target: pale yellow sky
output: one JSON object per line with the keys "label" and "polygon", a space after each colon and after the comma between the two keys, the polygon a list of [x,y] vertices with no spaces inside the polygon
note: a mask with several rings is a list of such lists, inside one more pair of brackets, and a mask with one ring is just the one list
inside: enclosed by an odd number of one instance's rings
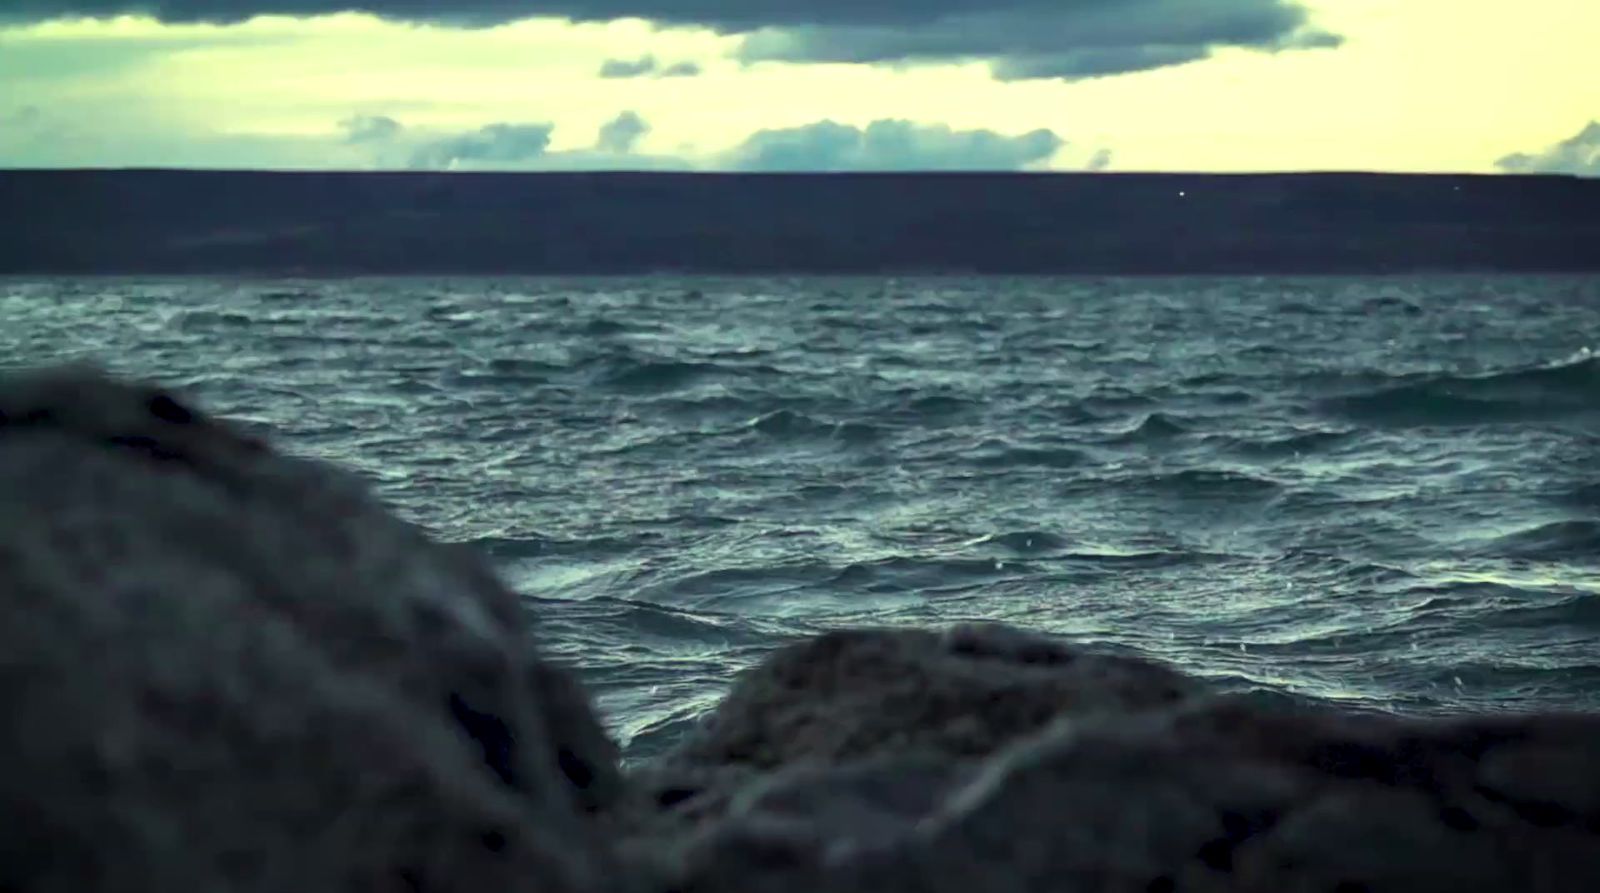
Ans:
{"label": "pale yellow sky", "polygon": [[[544,18],[481,30],[398,24],[352,14],[314,19],[261,19],[230,26],[160,24],[149,19],[55,22],[0,28],[0,166],[138,165],[359,168],[406,166],[416,146],[459,138],[489,124],[552,124],[547,151],[503,159],[503,167],[722,166],[756,130],[806,127],[826,119],[862,128],[883,118],[1012,136],[1044,128],[1066,145],[1031,165],[1077,169],[1105,150],[1113,170],[1299,170],[1490,171],[1508,153],[1540,151],[1577,133],[1600,115],[1600,79],[1592,62],[1600,35],[1600,4],[1592,0],[1316,0],[1307,4],[1315,24],[1346,39],[1340,48],[1266,52],[1223,48],[1207,61],[1092,80],[997,81],[983,62],[893,67],[847,64],[741,63],[730,57],[740,41],[700,29],[658,29],[641,20],[579,25]],[[605,157],[592,149],[599,128],[625,111],[636,112],[650,127],[632,149],[637,157]],[[699,76],[604,79],[598,73],[603,61],[649,56],[664,64],[696,62]],[[351,144],[338,122],[358,116],[386,116],[403,126],[396,141]]]}

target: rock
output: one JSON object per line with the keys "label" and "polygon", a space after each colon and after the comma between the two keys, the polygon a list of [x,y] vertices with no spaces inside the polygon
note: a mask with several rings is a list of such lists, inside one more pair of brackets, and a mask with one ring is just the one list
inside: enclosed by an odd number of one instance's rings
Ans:
{"label": "rock", "polygon": [[[1314,711],[1267,714],[1227,698],[1153,714],[1109,719],[1060,730],[994,760],[974,783],[952,795],[897,855],[923,876],[941,879],[979,876],[986,866],[1003,865],[1018,890],[1102,889],[1491,891],[1512,889],[1585,890],[1600,882],[1600,840],[1573,823],[1562,829],[1543,828],[1485,798],[1476,782],[1476,763],[1499,749],[1529,741],[1564,741],[1577,749],[1600,730],[1600,721],[1541,718],[1430,722]],[[1533,886],[1543,866],[1558,863],[1569,870]]]}
{"label": "rock", "polygon": [[1148,662],[1074,649],[1054,640],[995,625],[967,625],[942,635],[923,631],[858,631],[833,633],[781,650],[742,678],[708,722],[666,760],[679,765],[743,766],[767,770],[807,761],[833,764],[878,756],[936,755],[966,758],[985,755],[1035,733],[1062,716],[1126,711],[1169,705],[1197,694],[1203,687],[1171,671]]}
{"label": "rock", "polygon": [[[1553,891],[1600,890],[1600,814],[1593,794],[1600,776],[1600,716],[1545,716],[1426,720],[1279,705],[1212,694],[1137,660],[1095,657],[1024,634],[983,627],[942,637],[920,632],[838,633],[789,649],[743,679],[706,732],[686,747],[702,773],[718,757],[745,772],[738,785],[676,831],[657,825],[653,845],[671,851],[677,889],[702,893],[750,890],[912,893],[1143,891]],[[976,692],[987,692],[1010,705],[981,704]],[[954,724],[957,708],[977,721]],[[1092,678],[1110,681],[1095,695]],[[1054,703],[1054,722],[1039,715]]]}
{"label": "rock", "polygon": [[438,545],[375,506],[358,483],[320,466],[286,457],[158,391],[67,371],[0,381],[0,778],[0,889],[8,893],[304,890],[769,893],[1067,893],[1113,891],[1564,893],[1600,889],[1600,716],[1513,716],[1419,720],[1224,696],[1149,661],[1098,653],[999,626],[834,633],[784,649],[744,676],[714,716],[665,759],[626,778],[580,687],[538,656],[520,604],[470,552]]}
{"label": "rock", "polygon": [[[1150,662],[1080,650],[1053,639],[994,624],[970,624],[939,633],[914,630],[840,631],[780,649],[740,679],[709,720],[657,763],[634,773],[630,800],[612,814],[612,828],[640,850],[676,847],[670,842],[760,810],[764,818],[750,827],[797,827],[793,812],[820,815],[827,802],[855,805],[859,821],[882,830],[889,826],[864,814],[881,810],[910,821],[903,804],[924,799],[928,771],[952,778],[970,776],[974,761],[1035,734],[1063,716],[1127,711],[1175,703],[1203,691],[1199,685]],[[882,771],[889,775],[876,800],[901,801],[868,803],[862,796]],[[838,775],[833,769],[856,766],[861,775]],[[914,780],[897,776],[906,765],[913,765]]]}
{"label": "rock", "polygon": [[619,886],[615,865],[582,812],[606,806],[619,790],[615,753],[574,682],[538,658],[520,602],[468,551],[438,545],[378,507],[357,482],[313,463],[291,459],[153,388],[116,383],[88,370],[67,370],[0,380],[0,712],[0,888],[8,891],[601,890]]}

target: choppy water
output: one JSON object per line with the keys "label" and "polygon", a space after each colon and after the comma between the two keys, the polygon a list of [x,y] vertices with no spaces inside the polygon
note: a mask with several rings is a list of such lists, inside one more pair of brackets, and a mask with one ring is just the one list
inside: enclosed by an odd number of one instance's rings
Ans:
{"label": "choppy water", "polygon": [[1473,278],[1257,280],[700,280],[0,281],[0,355],[9,366],[84,358],[191,389],[216,411],[276,426],[286,447],[359,468],[401,512],[450,539],[479,543],[535,608],[554,651],[582,667],[635,755],[656,750],[721,696],[733,673],[789,637],[840,626],[999,619],[1152,654],[1227,683],[1410,710],[1600,706],[1600,354],[1600,278]]}

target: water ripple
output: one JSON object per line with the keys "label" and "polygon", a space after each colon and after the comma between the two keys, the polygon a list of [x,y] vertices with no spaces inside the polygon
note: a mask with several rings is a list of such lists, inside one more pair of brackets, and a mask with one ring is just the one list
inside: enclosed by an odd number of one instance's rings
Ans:
{"label": "water ripple", "polygon": [[789,638],[844,624],[920,625],[993,618],[1157,656],[1264,700],[1322,697],[1384,711],[1600,706],[1600,357],[1600,280],[1590,277],[1400,277],[1392,279],[708,279],[0,280],[0,363],[11,368],[77,358],[168,381],[251,427],[272,428],[289,450],[341,462],[372,481],[388,504],[446,539],[475,544],[527,598],[546,648],[584,673],[633,758],[659,752],[719,699],[733,674]]}

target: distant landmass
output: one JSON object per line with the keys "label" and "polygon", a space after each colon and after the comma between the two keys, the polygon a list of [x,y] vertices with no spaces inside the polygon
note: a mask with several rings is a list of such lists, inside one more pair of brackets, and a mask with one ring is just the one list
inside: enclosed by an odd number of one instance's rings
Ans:
{"label": "distant landmass", "polygon": [[1600,181],[1562,177],[1347,174],[1272,175],[911,173],[766,175],[647,173],[286,173],[206,171],[42,171],[0,170],[0,274],[184,274],[339,275],[376,274],[905,273],[1128,274],[1600,271]]}

